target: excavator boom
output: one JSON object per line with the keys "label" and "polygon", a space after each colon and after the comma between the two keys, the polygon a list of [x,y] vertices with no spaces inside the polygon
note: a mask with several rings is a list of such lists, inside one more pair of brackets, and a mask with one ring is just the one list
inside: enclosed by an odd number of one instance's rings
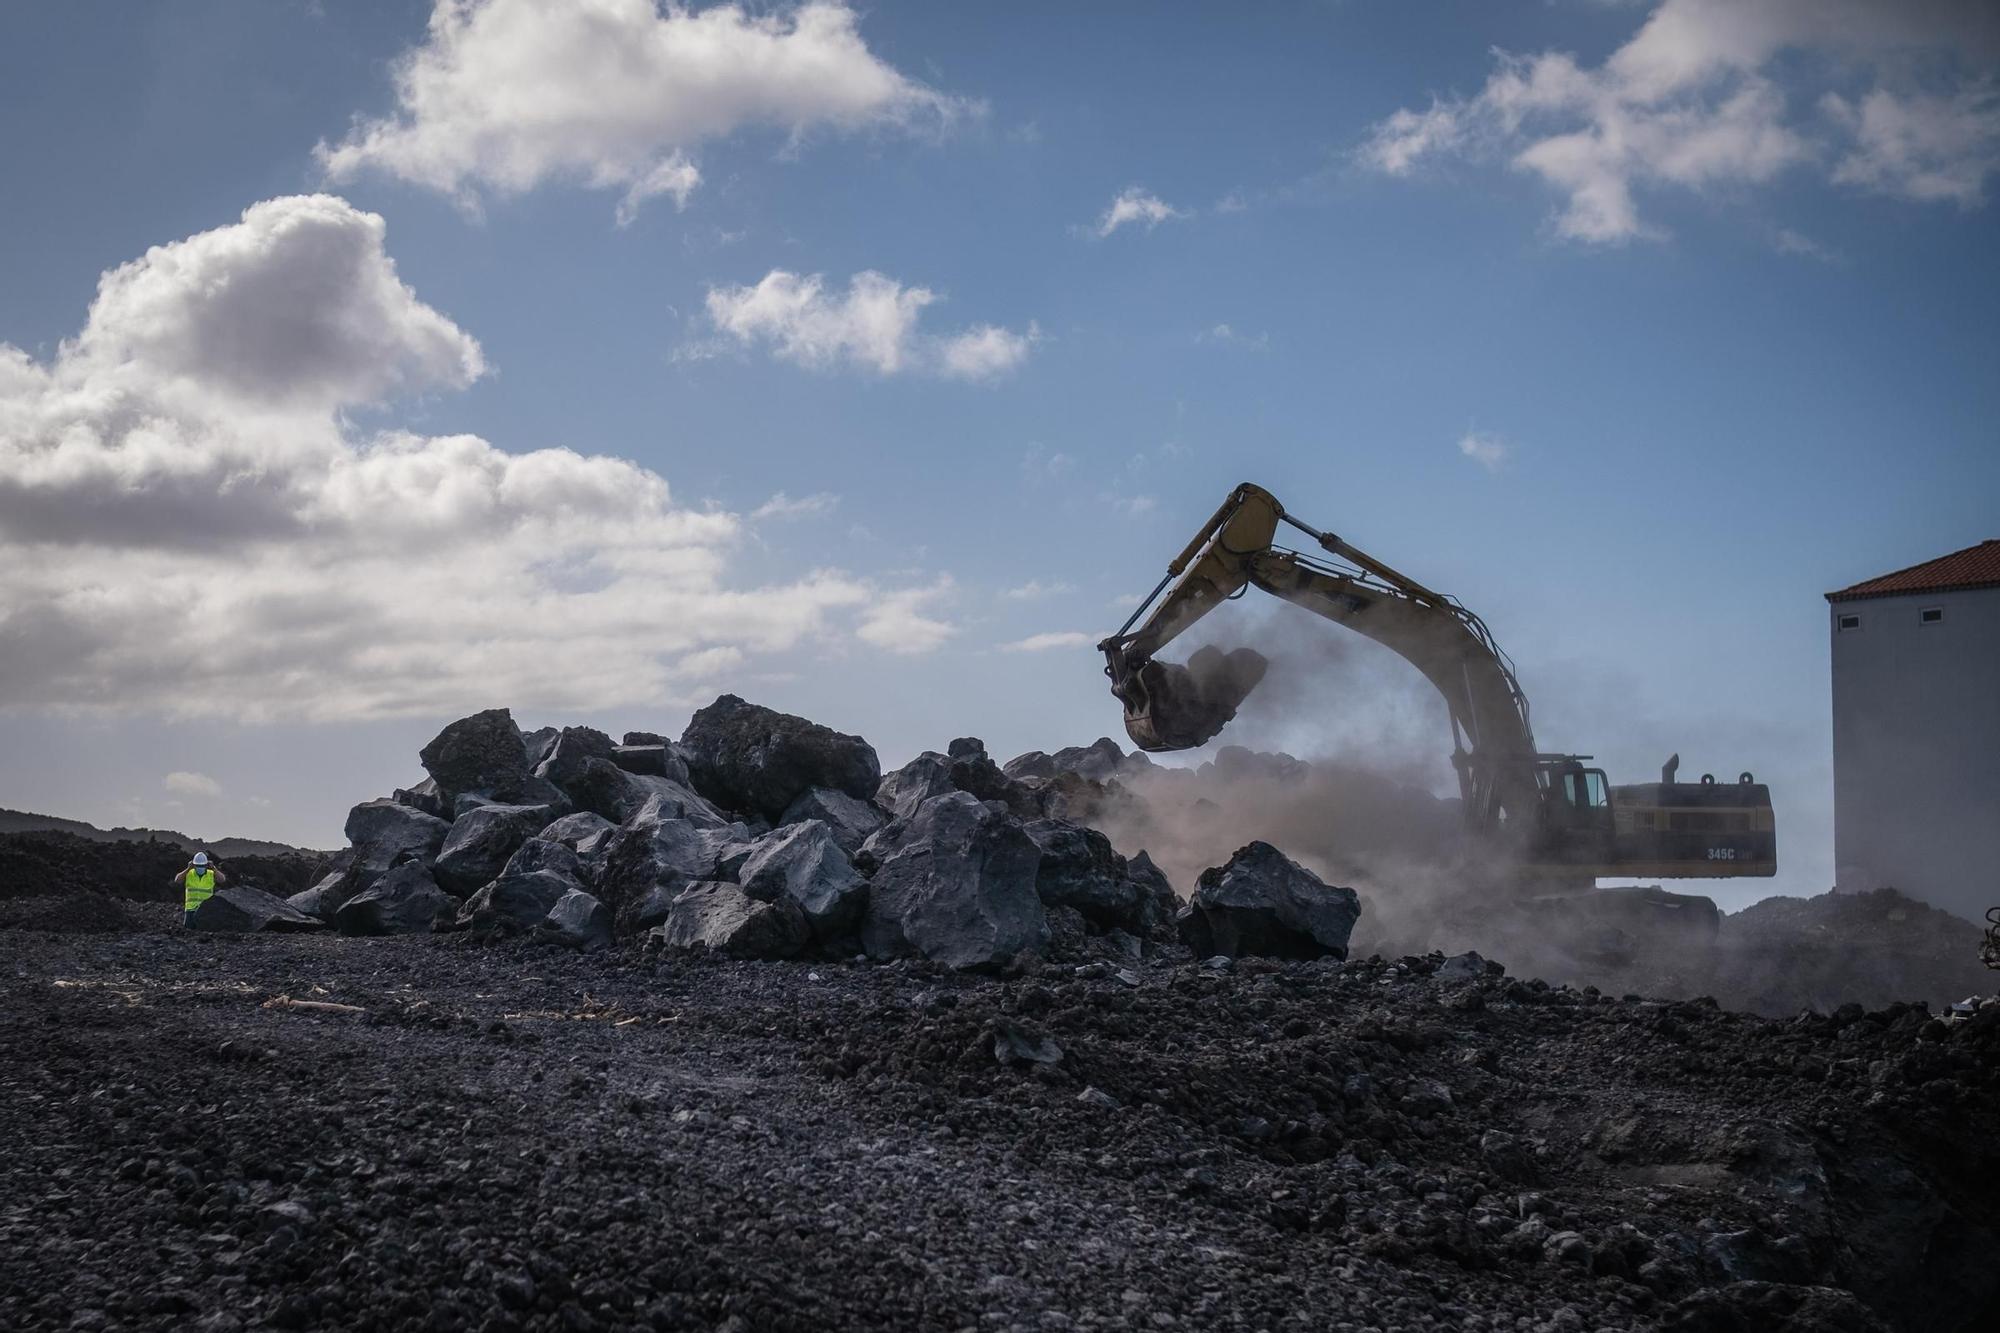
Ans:
{"label": "excavator boom", "polygon": [[[1153,751],[1192,748],[1218,735],[1266,672],[1268,661],[1252,649],[1201,648],[1182,665],[1158,661],[1157,654],[1215,607],[1255,587],[1372,638],[1398,653],[1429,680],[1448,704],[1465,819],[1474,831],[1509,843],[1518,856],[1588,874],[1742,875],[1776,872],[1767,792],[1745,775],[1736,788],[1674,783],[1669,772],[1660,784],[1626,788],[1632,808],[1613,816],[1613,793],[1600,770],[1582,767],[1588,756],[1541,753],[1534,742],[1528,704],[1507,658],[1477,614],[1343,540],[1292,518],[1268,491],[1247,482],[1236,489],[1168,567],[1166,575],[1120,630],[1099,644],[1129,735],[1140,748]],[[1281,525],[1310,537],[1318,553],[1276,546]]]}

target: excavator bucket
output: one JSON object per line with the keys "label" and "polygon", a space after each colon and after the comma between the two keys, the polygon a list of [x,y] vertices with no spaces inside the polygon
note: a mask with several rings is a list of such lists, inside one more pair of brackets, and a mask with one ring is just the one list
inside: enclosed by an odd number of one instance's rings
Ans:
{"label": "excavator bucket", "polygon": [[1185,665],[1150,660],[1138,671],[1135,683],[1140,687],[1125,694],[1125,724],[1129,737],[1144,751],[1184,750],[1206,743],[1232,719],[1241,703],[1264,677],[1269,660],[1252,649],[1240,648],[1226,653],[1209,645],[1192,654]]}

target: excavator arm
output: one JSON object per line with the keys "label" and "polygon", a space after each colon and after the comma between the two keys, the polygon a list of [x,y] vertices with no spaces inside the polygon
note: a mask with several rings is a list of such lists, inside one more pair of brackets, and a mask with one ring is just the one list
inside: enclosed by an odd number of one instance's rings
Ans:
{"label": "excavator arm", "polygon": [[[1169,567],[1167,575],[1117,633],[1101,642],[1113,691],[1124,706],[1127,732],[1142,750],[1190,749],[1216,735],[1263,676],[1267,662],[1252,650],[1199,649],[1184,666],[1156,661],[1157,654],[1214,607],[1253,586],[1349,627],[1392,649],[1418,669],[1446,699],[1454,731],[1454,757],[1468,818],[1480,826],[1533,827],[1540,798],[1540,762],[1529,725],[1528,708],[1510,665],[1477,615],[1343,541],[1291,518],[1272,494],[1247,482],[1236,489]],[[1302,532],[1332,559],[1274,545],[1281,523]]]}

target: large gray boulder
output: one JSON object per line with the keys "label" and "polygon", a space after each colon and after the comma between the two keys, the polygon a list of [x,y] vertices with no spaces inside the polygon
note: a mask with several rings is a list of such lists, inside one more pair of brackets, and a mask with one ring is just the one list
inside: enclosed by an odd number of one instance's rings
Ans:
{"label": "large gray boulder", "polygon": [[1067,774],[1100,784],[1110,780],[1129,767],[1148,767],[1151,763],[1141,751],[1127,756],[1118,744],[1109,737],[1101,737],[1090,745],[1065,747],[1051,754],[1041,751],[1031,751],[1015,757],[1002,766],[1005,773],[1016,780],[1037,779],[1048,781]]}
{"label": "large gray boulder", "polygon": [[561,736],[562,728],[546,726],[529,732],[524,732],[521,737],[525,761],[530,771],[538,767],[548,756],[556,741]]}
{"label": "large gray boulder", "polygon": [[1126,876],[1137,886],[1140,896],[1139,930],[1135,932],[1141,938],[1172,937],[1177,913],[1181,905],[1177,895],[1166,875],[1153,862],[1148,853],[1142,850],[1126,860]]}
{"label": "large gray boulder", "polygon": [[536,838],[559,843],[568,847],[587,862],[600,856],[617,826],[614,822],[592,812],[582,811],[556,820],[537,832]]}
{"label": "large gray boulder", "polygon": [[551,871],[544,870],[521,874],[505,875],[482,888],[465,903],[458,915],[457,924],[481,930],[496,929],[514,932],[534,929],[567,893],[582,889],[576,882]]}
{"label": "large gray boulder", "polygon": [[1031,819],[1041,816],[1040,803],[1034,790],[1010,777],[989,756],[981,739],[974,737],[953,739],[948,749],[949,780],[956,789],[967,792],[984,801],[998,801],[1022,818]]}
{"label": "large gray boulder", "polygon": [[1116,928],[1143,935],[1142,907],[1146,900],[1146,888],[1128,873],[1126,860],[1113,849],[1107,837],[1096,830],[1058,820],[1044,819],[1027,823],[1025,830],[1041,852],[1036,881],[1037,893],[1046,907],[1073,907],[1100,930]]}
{"label": "large gray boulder", "polygon": [[563,843],[537,836],[528,840],[510,856],[500,875],[524,874],[547,870],[585,884],[591,877],[589,865],[575,851]]}
{"label": "large gray boulder", "polygon": [[825,822],[835,840],[850,856],[859,850],[868,838],[886,822],[886,816],[872,803],[831,788],[818,787],[805,792],[787,808],[777,823],[787,825],[814,820]]}
{"label": "large gray boulder", "polygon": [[882,775],[875,749],[860,737],[840,733],[805,719],[749,703],[734,695],[724,695],[694,715],[680,742],[695,789],[727,809],[777,821],[798,797],[815,787],[831,788],[863,800],[872,797]]}
{"label": "large gray boulder", "polygon": [[614,748],[611,758],[618,767],[637,775],[662,777],[686,785],[689,781],[688,767],[676,747],[665,743],[653,744],[626,744]]}
{"label": "large gray boulder", "polygon": [[[325,905],[330,897],[338,897],[338,886],[344,878],[344,872],[334,872],[309,888],[288,896],[284,900],[289,907],[304,915],[323,922],[331,921],[333,909]],[[332,896],[326,891],[330,887],[336,890]]]}
{"label": "large gray boulder", "polygon": [[476,808],[455,821],[436,858],[434,868],[439,883],[448,890],[461,894],[470,893],[497,876],[520,846],[551,822],[553,811],[546,805],[489,804]]}
{"label": "large gray boulder", "polygon": [[661,922],[674,897],[689,884],[703,880],[732,879],[750,850],[751,834],[742,823],[711,827],[671,815],[674,805],[664,802],[651,803],[636,817],[613,834],[597,867],[597,895],[612,909],[621,929],[643,929]]}
{"label": "large gray boulder", "polygon": [[551,908],[540,924],[543,933],[569,946],[590,952],[609,948],[613,938],[613,919],[610,910],[593,896],[579,889],[571,889]]}
{"label": "large gray boulder", "polygon": [[535,777],[567,790],[573,781],[582,776],[586,762],[593,759],[611,760],[615,748],[607,734],[589,727],[565,727],[548,746],[542,759],[533,769]]}
{"label": "large gray boulder", "polygon": [[581,774],[571,782],[568,791],[578,808],[595,814],[615,824],[625,824],[656,799],[673,808],[673,817],[719,826],[730,821],[712,803],[682,783],[666,777],[631,773],[608,759],[593,758],[585,761]]}
{"label": "large gray boulder", "polygon": [[328,921],[346,900],[371,886],[393,867],[409,860],[428,866],[434,862],[451,830],[447,822],[389,798],[378,798],[352,807],[343,829],[350,843],[344,868],[313,886],[320,891],[317,902],[320,918]]}
{"label": "large gray boulder", "polygon": [[1016,821],[967,793],[956,791],[927,800],[904,825],[893,852],[882,860],[872,879],[861,937],[869,956],[880,959],[916,954],[959,970],[998,970],[1023,953],[1039,954],[1047,948],[1050,925],[1035,886],[1040,850]]}
{"label": "large gray boulder", "polygon": [[429,932],[440,915],[453,911],[457,902],[438,886],[430,869],[416,861],[406,861],[348,900],[332,914],[332,922],[341,935],[372,936]]}
{"label": "large gray boulder", "polygon": [[949,756],[926,750],[898,769],[884,776],[873,794],[873,803],[892,819],[909,819],[925,802],[958,789],[952,778],[952,765]]}
{"label": "large gray boulder", "polygon": [[449,724],[420,751],[420,762],[436,784],[442,801],[454,808],[460,795],[474,794],[498,801],[520,804],[560,803],[562,794],[550,784],[534,776],[521,734],[507,709],[489,709]]}
{"label": "large gray boulder", "polygon": [[680,951],[710,951],[741,959],[775,959],[795,956],[808,942],[809,929],[799,906],[787,896],[766,902],[752,897],[737,883],[712,881],[693,884],[677,895],[664,923],[654,930],[652,937],[668,949]]}
{"label": "large gray boulder", "polygon": [[755,841],[737,873],[738,882],[751,897],[768,902],[784,896],[798,905],[816,941],[829,942],[849,936],[859,922],[868,895],[867,881],[857,872],[825,822],[815,820],[783,826]]}
{"label": "large gray boulder", "polygon": [[1265,956],[1290,959],[1345,958],[1349,939],[1360,912],[1359,898],[1352,889],[1328,885],[1269,844],[1256,840],[1239,849],[1224,866],[1204,870],[1189,905],[1177,916],[1182,937],[1199,956]]}
{"label": "large gray boulder", "polygon": [[392,794],[392,800],[419,810],[434,817],[449,818],[451,809],[440,793],[435,780],[428,777],[412,787],[396,789]]}
{"label": "large gray boulder", "polygon": [[366,864],[378,875],[400,860],[415,858],[428,864],[436,858],[451,829],[446,821],[389,798],[379,798],[353,806],[344,825],[344,833],[354,850],[354,864]]}
{"label": "large gray boulder", "polygon": [[324,928],[324,922],[295,908],[282,899],[255,887],[241,885],[218,888],[188,919],[190,929],[210,933],[303,932]]}

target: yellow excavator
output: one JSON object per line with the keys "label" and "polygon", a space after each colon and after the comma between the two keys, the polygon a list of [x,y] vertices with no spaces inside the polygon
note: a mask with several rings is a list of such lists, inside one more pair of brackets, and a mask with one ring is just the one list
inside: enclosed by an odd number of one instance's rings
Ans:
{"label": "yellow excavator", "polygon": [[[1531,731],[1529,706],[1510,663],[1479,616],[1329,533],[1295,520],[1269,492],[1247,482],[1236,489],[1171,564],[1166,575],[1117,632],[1098,644],[1130,737],[1144,751],[1170,751],[1202,745],[1217,734],[1263,677],[1268,661],[1252,649],[1201,648],[1183,665],[1157,661],[1155,655],[1217,605],[1254,586],[1379,641],[1416,667],[1444,697],[1449,709],[1464,818],[1482,879],[1542,895],[1590,889],[1597,877],[1768,877],[1776,873],[1775,827],[1768,788],[1744,771],[1736,781],[1677,782],[1678,754],[1666,762],[1659,782],[1613,786],[1588,755],[1540,752]],[[1274,546],[1281,523],[1306,535],[1320,549],[1309,552]]]}

